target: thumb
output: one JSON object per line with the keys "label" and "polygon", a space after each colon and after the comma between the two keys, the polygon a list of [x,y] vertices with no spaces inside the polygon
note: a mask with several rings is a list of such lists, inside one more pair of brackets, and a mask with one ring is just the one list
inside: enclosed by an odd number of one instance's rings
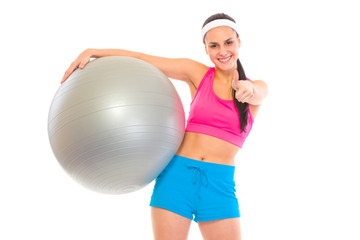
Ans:
{"label": "thumb", "polygon": [[237,88],[237,84],[239,80],[239,75],[237,70],[235,70],[233,76],[232,86],[235,91],[236,91],[238,87]]}

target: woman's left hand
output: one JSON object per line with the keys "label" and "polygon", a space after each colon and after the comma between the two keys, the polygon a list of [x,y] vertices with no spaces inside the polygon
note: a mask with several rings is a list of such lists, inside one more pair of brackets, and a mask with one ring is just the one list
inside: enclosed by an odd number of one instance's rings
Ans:
{"label": "woman's left hand", "polygon": [[237,71],[235,71],[232,85],[235,91],[236,91],[235,98],[240,102],[244,103],[246,102],[254,96],[254,89],[253,85],[251,81],[243,80],[236,80],[238,79],[238,75]]}

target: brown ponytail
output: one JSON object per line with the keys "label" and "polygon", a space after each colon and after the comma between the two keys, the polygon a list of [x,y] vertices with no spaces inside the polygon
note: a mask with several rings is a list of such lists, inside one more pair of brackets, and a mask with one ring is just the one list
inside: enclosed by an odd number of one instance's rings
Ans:
{"label": "brown ponytail", "polygon": [[[239,117],[241,126],[241,132],[245,131],[248,121],[248,103],[243,103],[238,101],[235,97],[236,90],[235,92],[234,88],[232,91],[233,95],[233,99],[234,103],[237,108],[239,113]],[[240,81],[245,80],[247,79],[243,68],[241,63],[239,59],[237,61],[237,69]]]}

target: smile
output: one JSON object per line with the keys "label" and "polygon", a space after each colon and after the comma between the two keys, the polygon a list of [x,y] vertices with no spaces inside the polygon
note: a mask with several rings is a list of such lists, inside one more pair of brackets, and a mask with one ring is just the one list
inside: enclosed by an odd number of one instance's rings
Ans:
{"label": "smile", "polygon": [[230,57],[224,58],[218,58],[218,60],[222,63],[226,63],[231,59],[232,55],[228,56]]}

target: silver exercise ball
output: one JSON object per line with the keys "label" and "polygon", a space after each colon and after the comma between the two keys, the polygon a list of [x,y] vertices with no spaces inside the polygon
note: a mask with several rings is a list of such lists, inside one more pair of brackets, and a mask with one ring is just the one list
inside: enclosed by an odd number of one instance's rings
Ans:
{"label": "silver exercise ball", "polygon": [[143,187],[156,178],[167,165],[180,146],[184,134],[185,118],[183,106],[176,90],[170,81],[159,69],[144,61],[128,57],[115,56],[99,58],[88,63],[83,70],[77,69],[60,87],[56,93],[50,108],[48,122],[48,131],[50,143],[55,156],[60,164],[69,175],[85,187],[94,191],[109,194],[119,194],[131,192]]}

